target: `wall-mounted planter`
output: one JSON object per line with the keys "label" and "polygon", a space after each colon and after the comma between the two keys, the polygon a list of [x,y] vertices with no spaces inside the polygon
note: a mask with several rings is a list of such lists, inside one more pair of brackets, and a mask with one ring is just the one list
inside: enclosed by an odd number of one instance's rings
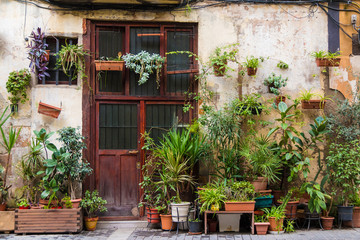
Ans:
{"label": "wall-mounted planter", "polygon": [[95,60],[95,66],[97,71],[123,71],[125,62],[123,61],[109,61]]}
{"label": "wall-mounted planter", "polygon": [[320,67],[338,67],[340,64],[341,58],[328,59],[326,58],[317,58],[316,61],[317,66]]}
{"label": "wall-mounted planter", "polygon": [[46,104],[41,102],[39,102],[38,113],[46,115],[54,118],[58,118],[59,115],[61,111],[61,108],[55,107],[51,105]]}
{"label": "wall-mounted planter", "polygon": [[285,102],[286,101],[286,97],[284,96],[277,96],[275,101],[276,103],[277,106],[280,102]]}
{"label": "wall-mounted planter", "polygon": [[301,104],[303,109],[323,109],[325,107],[326,101],[322,100],[315,100],[303,101],[302,99]]}
{"label": "wall-mounted planter", "polygon": [[45,61],[49,61],[50,57],[50,50],[46,50],[45,49],[46,53],[44,56]]}
{"label": "wall-mounted planter", "polygon": [[247,70],[247,72],[248,76],[252,76],[256,75],[257,69],[258,68],[252,68],[248,67]]}
{"label": "wall-mounted planter", "polygon": [[225,66],[223,66],[227,64],[227,60],[226,62],[225,60],[224,65],[213,64],[213,68],[215,76],[217,76],[221,77],[225,75],[225,70],[226,70]]}

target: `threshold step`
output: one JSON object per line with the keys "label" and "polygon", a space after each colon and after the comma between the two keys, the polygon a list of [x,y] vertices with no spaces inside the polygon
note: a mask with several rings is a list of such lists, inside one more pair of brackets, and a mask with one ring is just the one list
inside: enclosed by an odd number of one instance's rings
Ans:
{"label": "threshold step", "polygon": [[148,224],[148,222],[146,221],[142,221],[137,220],[133,221],[98,221],[97,226],[97,228],[101,229],[105,229],[130,228],[146,228]]}

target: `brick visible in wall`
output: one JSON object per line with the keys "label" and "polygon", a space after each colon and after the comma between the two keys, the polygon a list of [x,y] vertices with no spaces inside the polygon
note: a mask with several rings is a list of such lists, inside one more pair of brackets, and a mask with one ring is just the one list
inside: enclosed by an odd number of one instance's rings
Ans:
{"label": "brick visible in wall", "polygon": [[352,34],[352,54],[355,55],[360,55],[360,45],[358,37],[358,34]]}

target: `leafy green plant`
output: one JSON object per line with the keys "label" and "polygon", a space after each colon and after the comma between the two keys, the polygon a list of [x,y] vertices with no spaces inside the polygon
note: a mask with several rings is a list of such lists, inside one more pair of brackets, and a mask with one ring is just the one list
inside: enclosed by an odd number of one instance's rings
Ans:
{"label": "leafy green plant", "polygon": [[243,61],[243,66],[249,68],[253,68],[255,69],[259,67],[260,63],[264,61],[264,57],[260,57],[256,58],[253,56],[249,56],[251,57],[246,57],[246,61],[244,63]]}
{"label": "leafy green plant", "polygon": [[57,56],[57,60],[56,64],[58,68],[62,68],[63,72],[68,76],[72,76],[72,80],[77,80],[78,76],[82,79],[87,77],[85,73],[85,57],[89,55],[89,53],[85,50],[84,50],[82,45],[72,44],[68,44],[65,40],[65,45],[62,45],[61,48],[58,53],[54,55]]}
{"label": "leafy green plant", "polygon": [[321,97],[321,95],[319,94],[313,93],[312,94],[311,89],[309,90],[303,90],[300,92],[300,96],[299,96],[298,100],[303,101],[309,101],[313,99],[315,97]]}
{"label": "leafy green plant", "polygon": [[30,84],[31,76],[28,70],[27,69],[23,69],[19,71],[14,71],[9,74],[8,80],[6,83],[6,87],[7,91],[12,95],[8,97],[12,105],[15,105],[19,103],[19,102],[24,103],[28,100],[27,93],[27,88]]}
{"label": "leafy green plant", "polygon": [[64,165],[62,176],[63,180],[67,182],[68,187],[68,191],[72,200],[76,198],[76,183],[81,183],[84,179],[92,173],[92,169],[89,164],[82,156],[82,151],[87,148],[84,142],[85,137],[80,134],[78,129],[70,127],[66,127],[59,130],[59,138],[57,139],[62,145],[64,149],[68,154],[68,157],[63,158],[63,167]]}
{"label": "leafy green plant", "polygon": [[280,60],[278,64],[277,65],[278,68],[283,69],[288,69],[289,65],[288,67],[288,64]]}
{"label": "leafy green plant", "polygon": [[267,77],[264,81],[264,85],[269,87],[270,92],[274,93],[276,95],[280,95],[280,91],[279,89],[286,86],[287,84],[288,78],[282,78],[282,76],[281,75],[277,76],[276,77],[275,73],[271,73],[271,75]]}
{"label": "leafy green plant", "polygon": [[73,202],[72,204],[70,196],[67,196],[66,194],[66,196],[62,198],[62,202],[63,202],[66,208],[73,208]]}
{"label": "leafy green plant", "polygon": [[263,216],[257,215],[255,215],[254,218],[254,222],[259,223],[269,222],[268,221],[266,217],[266,215],[261,215]]}
{"label": "leafy green plant", "polygon": [[220,76],[225,75],[230,71],[234,71],[236,70],[228,66],[228,62],[233,62],[238,63],[237,59],[236,58],[236,54],[238,53],[238,49],[236,47],[240,44],[231,44],[223,47],[216,47],[214,52],[211,54],[210,59],[210,65],[214,68],[214,72],[216,76]]}
{"label": "leafy green plant", "polygon": [[312,213],[317,212],[315,213],[319,213],[323,210],[327,210],[326,202],[326,198],[331,199],[330,195],[326,194],[323,190],[320,184],[312,182],[307,182],[302,185],[302,190],[309,194],[310,198],[308,205],[309,211]]}
{"label": "leafy green plant", "polygon": [[226,198],[226,197],[219,188],[206,188],[198,191],[199,198],[198,199],[201,204],[200,212],[203,212],[209,210],[215,211],[219,209],[223,204]]}
{"label": "leafy green plant", "polygon": [[21,199],[17,202],[17,206],[20,207],[28,207],[29,205],[28,201],[26,200],[28,199]]}
{"label": "leafy green plant", "polygon": [[101,198],[97,190],[95,190],[92,192],[91,192],[88,190],[87,190],[84,197],[81,201],[80,203],[80,207],[84,208],[89,218],[94,218],[97,211],[98,212],[103,212],[107,211],[107,209],[104,205],[108,204],[107,203],[107,201]]}
{"label": "leafy green plant", "polygon": [[354,140],[350,142],[340,143],[332,143],[330,146],[329,154],[326,159],[326,163],[328,168],[330,180],[340,191],[340,200],[344,206],[348,206],[349,200],[356,194],[358,194],[358,190],[360,185],[360,158],[359,154],[360,148],[359,140]]}
{"label": "leafy green plant", "polygon": [[154,54],[156,53],[151,54],[145,51],[142,51],[137,54],[133,54],[129,53],[123,56],[123,60],[125,61],[125,65],[128,69],[132,70],[136,73],[139,74],[139,79],[138,83],[139,85],[143,84],[147,82],[151,74],[156,73],[156,80],[158,88],[160,87],[160,75],[161,69],[165,60],[165,58],[160,56],[159,54]]}
{"label": "leafy green plant", "polygon": [[286,224],[284,228],[284,230],[286,233],[295,232],[294,224],[295,224],[294,220],[288,220],[287,219]]}
{"label": "leafy green plant", "polygon": [[246,181],[242,181],[238,182],[234,182],[230,185],[224,188],[224,192],[226,196],[226,199],[230,201],[252,201],[255,197],[256,192],[254,187],[250,182]]}
{"label": "leafy green plant", "polygon": [[328,52],[321,50],[317,51],[316,53],[316,51],[311,53],[311,56],[317,58],[321,58],[334,59],[339,57],[340,56],[340,52],[339,51],[332,53],[334,52],[328,51]]}

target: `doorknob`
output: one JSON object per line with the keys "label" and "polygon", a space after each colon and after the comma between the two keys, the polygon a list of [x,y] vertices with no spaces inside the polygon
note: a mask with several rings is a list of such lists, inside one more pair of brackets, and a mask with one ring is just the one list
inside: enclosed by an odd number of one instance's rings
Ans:
{"label": "doorknob", "polygon": [[133,151],[128,151],[129,154],[137,154],[138,152],[138,150],[131,150]]}

